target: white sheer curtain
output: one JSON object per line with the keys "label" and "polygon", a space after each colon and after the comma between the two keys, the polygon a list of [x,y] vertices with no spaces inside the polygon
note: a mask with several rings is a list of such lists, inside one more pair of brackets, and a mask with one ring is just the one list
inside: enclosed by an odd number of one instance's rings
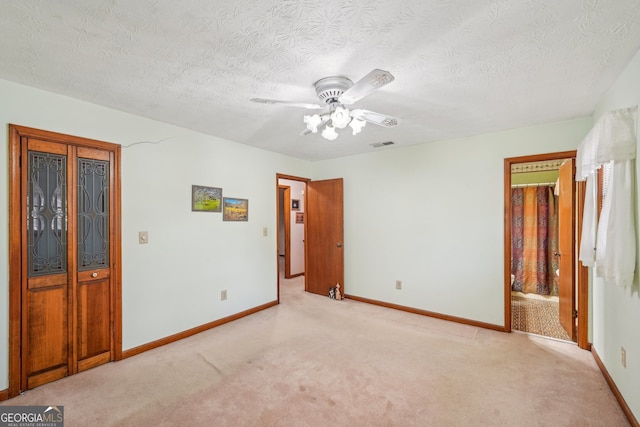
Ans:
{"label": "white sheer curtain", "polygon": [[585,266],[592,267],[595,265],[597,222],[597,171],[599,167],[597,160],[598,141],[602,133],[602,121],[599,121],[590,131],[578,147],[576,159],[576,181],[586,181],[586,189],[581,240],[581,244],[579,250],[579,259]]}
{"label": "white sheer curtain", "polygon": [[[578,147],[576,181],[587,180],[582,235],[579,258],[585,266],[595,266],[596,276],[621,286],[630,286],[634,275],[636,260],[636,252],[634,214],[634,198],[637,116],[637,106],[606,113],[596,124]],[[609,185],[604,200],[599,222],[597,218],[597,171],[604,163],[612,163]]]}

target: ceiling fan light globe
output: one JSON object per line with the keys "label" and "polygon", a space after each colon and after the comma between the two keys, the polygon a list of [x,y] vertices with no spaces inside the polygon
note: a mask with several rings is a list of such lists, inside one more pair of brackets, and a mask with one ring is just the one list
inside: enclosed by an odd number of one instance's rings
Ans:
{"label": "ceiling fan light globe", "polygon": [[362,129],[366,125],[366,121],[362,120],[359,119],[354,117],[352,121],[349,124],[353,131],[353,135],[357,135]]}
{"label": "ceiling fan light globe", "polygon": [[338,137],[338,133],[336,132],[334,127],[327,125],[324,129],[321,134],[325,139],[333,141],[334,140]]}
{"label": "ceiling fan light globe", "polygon": [[348,125],[351,120],[351,118],[349,114],[349,110],[343,107],[339,106],[331,113],[331,119],[333,124],[336,128],[343,129]]}
{"label": "ceiling fan light globe", "polygon": [[318,125],[322,122],[322,120],[320,116],[316,114],[317,115],[305,115],[304,118],[304,122],[306,125],[307,129],[313,133],[317,133],[318,129],[317,130]]}

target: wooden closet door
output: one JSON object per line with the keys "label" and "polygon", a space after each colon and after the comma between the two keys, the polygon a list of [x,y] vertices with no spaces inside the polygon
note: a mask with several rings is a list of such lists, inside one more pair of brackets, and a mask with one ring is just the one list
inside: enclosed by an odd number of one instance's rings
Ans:
{"label": "wooden closet door", "polygon": [[27,167],[23,169],[24,204],[22,208],[26,224],[23,228],[23,263],[22,320],[22,344],[24,357],[22,365],[22,388],[28,389],[111,361],[114,345],[112,323],[114,317],[113,284],[111,266],[113,256],[113,218],[112,214],[114,171],[113,152],[29,138],[25,138],[23,158],[27,158]]}
{"label": "wooden closet door", "polygon": [[10,124],[9,131],[9,307],[9,397],[17,396],[20,392],[107,362],[122,359],[122,335],[120,211],[120,145]]}
{"label": "wooden closet door", "polygon": [[110,261],[113,257],[111,249],[111,219],[113,163],[109,152],[90,148],[78,147],[76,166],[73,174],[76,191],[73,195],[76,208],[75,224],[76,236],[74,250],[77,268],[74,286],[75,290],[76,316],[76,350],[77,370],[82,371],[107,362],[111,360],[112,335],[110,326],[112,314]]}
{"label": "wooden closet door", "polygon": [[70,303],[71,295],[69,276],[73,267],[69,260],[68,205],[69,156],[67,145],[32,139],[27,139],[23,145],[23,159],[27,160],[27,166],[22,173],[23,201],[21,217],[26,221],[26,226],[22,227],[23,269],[22,294],[22,352],[23,356],[22,371],[23,384],[28,389],[66,376],[72,369],[69,350]]}

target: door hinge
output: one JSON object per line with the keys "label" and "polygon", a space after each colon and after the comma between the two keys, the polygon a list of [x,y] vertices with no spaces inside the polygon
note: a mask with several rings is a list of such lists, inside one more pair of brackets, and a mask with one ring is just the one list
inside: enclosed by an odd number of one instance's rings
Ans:
{"label": "door hinge", "polygon": [[573,310],[572,312],[572,316],[573,318],[577,318],[578,316],[578,312],[577,310]]}

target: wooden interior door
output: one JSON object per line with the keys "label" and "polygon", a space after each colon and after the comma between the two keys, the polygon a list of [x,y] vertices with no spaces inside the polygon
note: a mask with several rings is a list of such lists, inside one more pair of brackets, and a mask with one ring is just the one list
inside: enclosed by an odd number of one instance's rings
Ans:
{"label": "wooden interior door", "polygon": [[290,202],[291,187],[282,185],[278,188],[282,190],[283,204],[282,202],[283,222],[283,232],[284,236],[283,247],[281,250],[284,254],[284,278],[288,279],[291,278],[291,249],[290,238],[291,234],[290,215],[291,213]]}
{"label": "wooden interior door", "polygon": [[306,291],[325,296],[329,296],[329,289],[340,282],[342,295],[345,294],[343,241],[344,237],[343,222],[343,179],[334,179],[308,182],[307,189],[305,251],[306,276],[305,285]]}
{"label": "wooden interior door", "polygon": [[120,256],[119,229],[119,184],[118,169],[120,147],[112,144],[11,125],[10,152],[11,173],[10,186],[10,313],[10,344],[9,395],[14,397],[18,393],[121,357],[121,304],[119,296],[121,272],[118,260]]}
{"label": "wooden interior door", "polygon": [[575,159],[568,159],[559,167],[559,209],[558,216],[559,238],[559,293],[559,316],[561,325],[567,332],[573,341],[576,341],[576,326],[575,319],[577,315],[576,311],[575,276],[575,207],[576,203],[575,196],[575,184],[574,179]]}

